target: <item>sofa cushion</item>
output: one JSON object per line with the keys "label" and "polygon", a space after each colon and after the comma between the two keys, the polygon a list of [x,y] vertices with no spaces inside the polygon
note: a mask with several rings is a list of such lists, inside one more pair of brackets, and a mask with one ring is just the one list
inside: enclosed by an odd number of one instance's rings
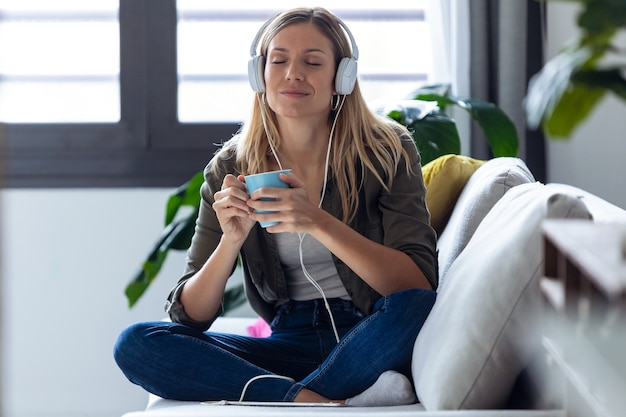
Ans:
{"label": "sofa cushion", "polygon": [[440,285],[445,281],[447,272],[451,264],[466,246],[478,225],[493,206],[510,188],[522,184],[536,181],[522,159],[511,157],[498,157],[490,160],[476,170],[466,184],[457,201],[446,227],[438,237]]}
{"label": "sofa cushion", "polygon": [[417,395],[427,410],[500,408],[505,404],[515,381],[539,346],[538,314],[541,300],[538,283],[543,268],[540,224],[546,218],[589,218],[589,212],[579,198],[571,194],[563,193],[538,183],[528,183],[512,188],[498,201],[481,222],[465,249],[451,265],[445,283],[440,287],[437,300],[414,345],[412,369]]}
{"label": "sofa cushion", "polygon": [[465,156],[451,154],[447,154],[437,158],[422,167],[422,173],[426,190],[426,204],[431,215],[431,226],[439,233],[443,230],[460,193],[472,175],[485,161],[478,160]]}

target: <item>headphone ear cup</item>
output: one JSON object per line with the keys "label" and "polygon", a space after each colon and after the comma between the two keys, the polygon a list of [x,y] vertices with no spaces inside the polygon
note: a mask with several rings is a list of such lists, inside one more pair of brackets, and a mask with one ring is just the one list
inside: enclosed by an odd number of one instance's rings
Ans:
{"label": "headphone ear cup", "polygon": [[335,89],[338,95],[347,95],[352,93],[357,77],[357,59],[345,57],[340,62],[336,73],[335,82]]}
{"label": "headphone ear cup", "polygon": [[250,85],[254,92],[265,92],[264,76],[263,78],[264,66],[265,60],[263,56],[255,56],[248,61],[248,76]]}

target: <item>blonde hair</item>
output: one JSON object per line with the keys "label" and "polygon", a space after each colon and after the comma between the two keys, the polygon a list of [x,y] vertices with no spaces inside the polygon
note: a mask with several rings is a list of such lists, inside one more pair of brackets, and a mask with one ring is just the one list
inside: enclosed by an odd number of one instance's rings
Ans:
{"label": "blonde hair", "polygon": [[[353,92],[345,97],[345,101],[337,118],[329,164],[341,198],[343,215],[342,220],[347,223],[355,216],[358,205],[358,194],[360,188],[358,170],[369,170],[385,188],[389,189],[401,158],[404,157],[407,172],[412,171],[408,155],[402,146],[400,136],[409,134],[405,127],[387,118],[374,114],[367,106],[362,96],[357,79]],[[235,146],[237,163],[241,174],[247,175],[270,170],[271,141],[277,150],[280,146],[276,115],[265,102],[264,93],[256,93],[250,119],[234,137],[224,145],[218,156]],[[350,44],[336,17],[324,8],[298,8],[285,11],[274,18],[267,26],[260,40],[260,53],[265,56],[270,42],[275,35],[286,26],[299,23],[312,23],[330,40],[335,52],[335,62],[337,66],[341,58],[351,56]],[[337,114],[329,108],[329,118],[331,123]],[[377,165],[382,169],[382,175],[378,172]],[[214,170],[218,169],[217,164],[213,164]]]}

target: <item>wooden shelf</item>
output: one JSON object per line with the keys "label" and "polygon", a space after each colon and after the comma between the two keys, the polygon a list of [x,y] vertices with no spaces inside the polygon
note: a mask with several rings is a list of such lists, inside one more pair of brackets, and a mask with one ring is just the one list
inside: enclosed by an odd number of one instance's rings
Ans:
{"label": "wooden shelf", "polygon": [[626,238],[626,224],[600,224],[582,220],[547,220],[542,226],[544,249],[544,277],[541,283],[541,290],[548,308],[549,318],[544,343],[547,352],[557,366],[564,381],[564,405],[568,416],[622,417],[626,415],[626,260],[623,253],[623,243]]}
{"label": "wooden shelf", "polygon": [[626,238],[626,224],[600,224],[584,220],[548,220],[543,225],[544,236],[550,238],[545,242],[552,247],[546,247],[546,252],[552,254],[559,253],[556,257],[551,256],[546,259],[546,274],[557,278],[563,274],[561,261],[569,262],[602,293],[608,298],[618,298],[626,296],[626,261],[623,251],[623,243]]}

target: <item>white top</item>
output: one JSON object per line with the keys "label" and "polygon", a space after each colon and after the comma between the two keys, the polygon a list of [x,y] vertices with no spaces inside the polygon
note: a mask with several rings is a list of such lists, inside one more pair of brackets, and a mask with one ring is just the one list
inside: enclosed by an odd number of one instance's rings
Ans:
{"label": "white top", "polygon": [[[302,243],[302,262],[307,272],[319,285],[322,289],[326,298],[340,298],[349,300],[350,298],[338,274],[330,251],[310,235],[305,234]],[[299,251],[300,240],[297,233],[280,233],[275,235],[277,244],[279,257],[285,273],[290,298],[294,300],[308,300],[321,298],[321,294],[306,277],[302,266]]]}

